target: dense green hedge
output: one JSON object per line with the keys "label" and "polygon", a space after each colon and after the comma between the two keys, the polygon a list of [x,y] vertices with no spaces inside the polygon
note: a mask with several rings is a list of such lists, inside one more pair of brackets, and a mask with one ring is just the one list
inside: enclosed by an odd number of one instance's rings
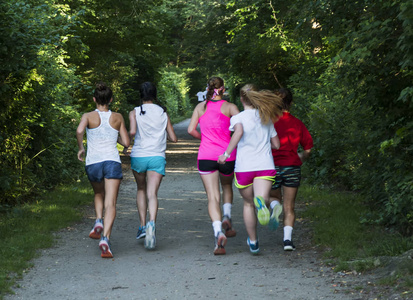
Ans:
{"label": "dense green hedge", "polygon": [[[363,1],[358,5],[352,5],[353,10],[341,19],[342,25],[333,24],[335,16],[328,16],[325,10],[324,20],[329,27],[323,27],[326,48],[332,48],[327,42],[342,40],[336,50],[326,57],[329,61],[327,67],[311,81],[306,72],[299,72],[291,78],[291,82],[299,94],[300,100],[309,102],[305,117],[315,138],[315,150],[312,161],[311,170],[313,182],[321,184],[330,184],[358,191],[365,195],[365,201],[373,210],[371,214],[365,216],[362,221],[386,224],[408,235],[413,234],[413,71],[413,3],[401,1]],[[310,80],[314,85],[308,89]],[[322,11],[321,5],[317,10]]]}
{"label": "dense green hedge", "polygon": [[47,188],[65,180],[74,178],[78,172],[74,153],[76,145],[73,141],[75,122],[79,115],[74,108],[72,95],[78,81],[72,70],[63,63],[64,52],[61,47],[64,41],[63,32],[72,25],[59,7],[39,3],[5,0],[0,3],[0,115],[0,157],[2,170],[0,177],[0,205],[11,205],[25,201],[41,189]]}

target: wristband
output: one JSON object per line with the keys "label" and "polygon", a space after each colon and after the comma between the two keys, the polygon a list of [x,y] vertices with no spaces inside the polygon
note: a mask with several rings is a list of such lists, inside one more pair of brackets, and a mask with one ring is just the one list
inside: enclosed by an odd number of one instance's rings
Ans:
{"label": "wristband", "polygon": [[223,155],[224,156],[227,158],[231,157],[230,156],[230,154],[229,154],[225,151]]}

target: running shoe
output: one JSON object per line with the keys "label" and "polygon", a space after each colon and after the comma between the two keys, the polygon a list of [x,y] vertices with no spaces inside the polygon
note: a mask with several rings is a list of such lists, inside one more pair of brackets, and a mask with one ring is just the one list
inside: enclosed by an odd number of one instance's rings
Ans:
{"label": "running shoe", "polygon": [[236,236],[236,232],[232,227],[232,223],[231,218],[230,218],[226,215],[224,215],[222,221],[222,228],[223,228],[225,232],[225,236],[228,237],[234,237]]}
{"label": "running shoe", "polygon": [[296,249],[292,241],[290,240],[285,240],[284,243],[284,250],[287,251],[291,251],[296,250]]}
{"label": "running shoe", "polygon": [[247,239],[247,243],[249,247],[251,253],[255,255],[259,253],[260,249],[259,248],[259,244],[258,239],[255,243],[251,243],[249,236]]}
{"label": "running shoe", "polygon": [[110,243],[108,238],[104,236],[103,236],[100,241],[99,243],[99,247],[101,250],[102,251],[101,256],[103,258],[113,258],[113,256],[112,252],[110,248]]}
{"label": "running shoe", "polygon": [[222,255],[226,254],[226,251],[224,247],[227,241],[227,239],[225,235],[221,232],[219,232],[215,238],[215,242],[214,255]]}
{"label": "running shoe", "polygon": [[146,234],[144,244],[145,248],[151,250],[155,248],[156,244],[155,229],[155,225],[154,221],[151,221],[147,223],[146,228]]}
{"label": "running shoe", "polygon": [[260,196],[258,196],[254,198],[254,205],[256,206],[257,210],[257,214],[258,220],[261,225],[267,225],[269,222],[270,217],[270,213],[267,207],[266,208],[265,200]]}
{"label": "running shoe", "polygon": [[137,234],[136,239],[141,239],[145,237],[146,235],[146,226],[139,226]]}
{"label": "running shoe", "polygon": [[282,206],[280,205],[275,205],[272,212],[269,222],[269,227],[271,230],[275,230],[278,228],[279,224],[279,217],[282,212]]}
{"label": "running shoe", "polygon": [[95,239],[99,239],[101,238],[101,234],[103,230],[103,220],[101,219],[97,219],[95,222],[94,226],[90,232],[89,235],[90,238]]}

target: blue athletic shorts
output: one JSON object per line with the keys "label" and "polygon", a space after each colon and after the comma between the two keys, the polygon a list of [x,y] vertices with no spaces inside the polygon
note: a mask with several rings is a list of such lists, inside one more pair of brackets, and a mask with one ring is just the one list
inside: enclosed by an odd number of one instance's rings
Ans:
{"label": "blue athletic shorts", "polygon": [[275,182],[272,187],[273,190],[278,189],[282,186],[291,187],[298,187],[300,186],[301,176],[301,167],[299,166],[277,166],[275,167],[277,172],[275,180]]}
{"label": "blue athletic shorts", "polygon": [[165,176],[165,172],[166,160],[164,157],[160,156],[152,156],[150,157],[131,157],[131,168],[138,173],[144,173],[148,171],[154,171],[164,176]]}
{"label": "blue athletic shorts", "polygon": [[113,161],[106,161],[102,162],[89,165],[85,167],[86,173],[90,182],[102,182],[103,178],[110,179],[122,179],[123,177],[122,172],[121,163]]}

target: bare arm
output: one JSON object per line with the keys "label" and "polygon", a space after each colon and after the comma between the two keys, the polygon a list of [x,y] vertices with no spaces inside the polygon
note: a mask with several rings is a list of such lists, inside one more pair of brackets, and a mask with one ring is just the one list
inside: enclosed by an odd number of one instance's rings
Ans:
{"label": "bare arm", "polygon": [[136,119],[135,110],[131,110],[133,111],[130,111],[129,116],[130,124],[130,128],[129,133],[130,139],[133,139],[137,131],[137,124]]}
{"label": "bare arm", "polygon": [[[136,133],[137,129],[136,119],[135,110],[133,110],[129,112],[130,128],[128,135],[129,137],[129,144],[130,145],[134,138]],[[131,154],[127,151],[129,150],[129,146],[127,147],[124,147],[123,151],[123,154],[127,155]],[[119,141],[118,139],[118,143],[120,143]]]}
{"label": "bare arm", "polygon": [[119,115],[121,122],[120,126],[119,133],[118,143],[125,147],[126,148],[128,148],[130,144],[130,138],[127,131],[123,116],[121,115]]}
{"label": "bare arm", "polygon": [[310,156],[311,152],[311,149],[307,149],[309,150],[305,150],[299,153],[298,154],[299,157],[302,162],[306,161]]}
{"label": "bare arm", "polygon": [[[197,139],[201,139],[201,134],[196,128],[198,124],[199,120],[199,114],[200,104],[198,104],[195,109],[192,115],[189,126],[188,127],[188,133],[192,136]],[[201,105],[203,105],[202,102]]]}
{"label": "bare arm", "polygon": [[[231,137],[231,139],[225,152],[226,154],[230,155],[232,152],[237,146],[240,140],[243,135],[243,127],[241,123],[237,123],[234,127],[234,132]],[[226,160],[229,157],[222,154],[218,157],[218,163],[223,164],[224,164]]]}
{"label": "bare arm", "polygon": [[83,139],[86,128],[88,125],[88,119],[86,114],[84,114],[81,119],[76,131],[76,136],[79,150],[78,153],[78,160],[83,161],[84,161],[85,149],[84,150]]}
{"label": "bare arm", "polygon": [[175,143],[177,142],[177,138],[175,133],[171,122],[169,116],[168,117],[167,128],[166,128],[168,140]]}
{"label": "bare arm", "polygon": [[239,111],[238,107],[234,104],[232,104],[230,108],[230,112],[231,116],[237,115],[239,112]]}
{"label": "bare arm", "polygon": [[279,149],[280,147],[280,141],[278,135],[272,138],[271,139],[271,148],[275,149]]}
{"label": "bare arm", "polygon": [[239,113],[239,109],[238,108],[235,104],[227,102],[224,102],[224,103],[221,108],[221,113],[229,117],[231,117],[238,114]]}

